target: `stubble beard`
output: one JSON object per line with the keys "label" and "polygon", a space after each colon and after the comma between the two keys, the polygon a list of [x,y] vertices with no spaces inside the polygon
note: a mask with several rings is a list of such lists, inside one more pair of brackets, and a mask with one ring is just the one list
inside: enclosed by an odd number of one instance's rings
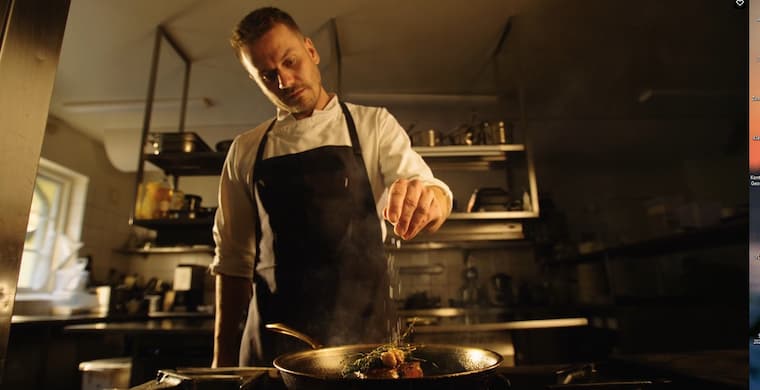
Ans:
{"label": "stubble beard", "polygon": [[316,108],[317,103],[319,100],[319,96],[320,90],[316,90],[316,94],[312,88],[305,87],[304,91],[301,94],[297,99],[289,104],[284,99],[280,99],[286,107],[288,111],[295,115],[296,114],[301,114],[312,113]]}

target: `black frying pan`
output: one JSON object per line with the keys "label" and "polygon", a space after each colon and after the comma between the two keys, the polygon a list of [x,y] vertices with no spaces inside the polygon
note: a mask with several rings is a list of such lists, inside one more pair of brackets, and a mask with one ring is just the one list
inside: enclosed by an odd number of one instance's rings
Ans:
{"label": "black frying pan", "polygon": [[[501,363],[503,359],[498,353],[485,349],[446,345],[419,345],[412,355],[418,359],[422,359],[421,366],[425,374],[423,378],[378,379],[372,378],[365,379],[343,378],[341,372],[345,364],[355,358],[357,354],[370,352],[380,345],[374,344],[352,345],[322,348],[312,339],[282,324],[267,324],[268,329],[296,337],[308,343],[315,349],[281,355],[274,360],[274,365],[280,372],[288,390],[314,389],[481,389],[492,388],[494,371]],[[508,388],[508,382],[504,381],[502,388]]]}

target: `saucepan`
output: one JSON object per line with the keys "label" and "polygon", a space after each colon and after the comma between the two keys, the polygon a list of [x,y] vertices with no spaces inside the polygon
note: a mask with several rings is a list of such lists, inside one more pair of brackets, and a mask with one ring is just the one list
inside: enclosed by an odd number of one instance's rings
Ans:
{"label": "saucepan", "polygon": [[345,378],[340,374],[345,364],[355,358],[358,354],[370,352],[379,346],[378,344],[365,344],[324,347],[310,337],[284,324],[266,324],[267,329],[295,337],[309,344],[314,349],[285,354],[276,358],[273,363],[280,373],[285,384],[289,390],[314,389],[492,389],[510,389],[509,381],[494,372],[504,359],[498,353],[485,349],[439,344],[431,344],[419,345],[413,353],[414,357],[421,360],[424,376],[420,378],[401,378],[397,379],[375,378]]}

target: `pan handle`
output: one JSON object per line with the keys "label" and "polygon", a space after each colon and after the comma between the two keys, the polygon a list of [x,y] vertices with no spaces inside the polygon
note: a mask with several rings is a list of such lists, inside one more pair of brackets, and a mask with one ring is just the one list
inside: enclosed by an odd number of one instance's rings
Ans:
{"label": "pan handle", "polygon": [[271,323],[264,326],[271,331],[294,337],[308,344],[312,349],[316,349],[323,348],[321,344],[311,337],[285,324],[281,323]]}
{"label": "pan handle", "polygon": [[508,390],[513,389],[510,380],[506,376],[501,373],[495,373],[487,377],[486,382],[486,388],[490,390]]}

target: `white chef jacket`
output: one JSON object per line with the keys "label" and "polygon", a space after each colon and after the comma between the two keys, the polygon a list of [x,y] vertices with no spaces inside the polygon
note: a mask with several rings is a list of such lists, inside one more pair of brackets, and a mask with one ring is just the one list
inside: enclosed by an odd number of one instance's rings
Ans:
{"label": "white chef jacket", "polygon": [[[258,147],[265,131],[271,123],[271,119],[235,138],[230,148],[221,174],[217,210],[213,232],[216,245],[215,257],[211,265],[211,273],[251,278],[254,270],[265,279],[273,291],[275,287],[274,276],[275,259],[273,254],[272,237],[267,215],[258,196],[252,176]],[[448,210],[451,210],[452,196],[449,186],[434,177],[430,169],[420,156],[412,149],[408,135],[393,116],[384,108],[346,104],[353,117],[376,205],[378,218],[382,234],[378,239],[385,240],[386,229],[382,212],[387,203],[387,188],[396,180],[401,178],[422,180],[426,185],[434,185],[443,189],[448,197]],[[351,145],[347,124],[336,96],[332,96],[323,110],[315,110],[310,117],[297,120],[289,112],[278,109],[276,122],[270,132],[263,153],[262,159],[301,152],[327,145]],[[256,249],[255,225],[257,218],[261,218],[262,236],[259,263],[254,265]]]}

